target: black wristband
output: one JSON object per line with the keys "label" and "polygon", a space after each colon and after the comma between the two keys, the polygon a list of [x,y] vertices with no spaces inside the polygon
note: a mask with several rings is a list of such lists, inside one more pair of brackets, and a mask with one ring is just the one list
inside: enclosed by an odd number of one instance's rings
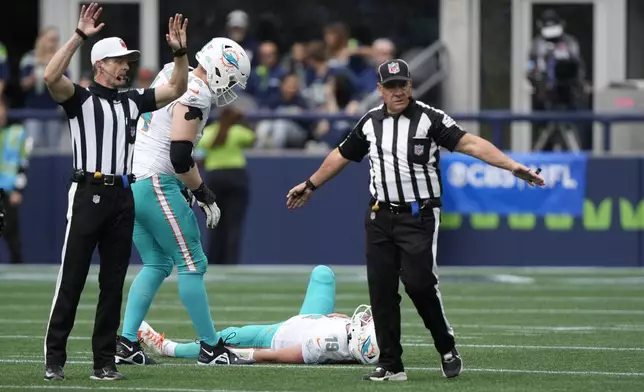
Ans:
{"label": "black wristband", "polygon": [[311,189],[311,191],[313,191],[318,188],[312,183],[310,179],[308,179],[305,184],[306,184],[306,188]]}
{"label": "black wristband", "polygon": [[188,53],[187,48],[179,48],[179,49],[173,52],[173,57],[180,57],[187,54]]}
{"label": "black wristband", "polygon": [[79,35],[83,40],[87,40],[88,38],[88,37],[84,32],[77,28],[76,27],[75,33]]}

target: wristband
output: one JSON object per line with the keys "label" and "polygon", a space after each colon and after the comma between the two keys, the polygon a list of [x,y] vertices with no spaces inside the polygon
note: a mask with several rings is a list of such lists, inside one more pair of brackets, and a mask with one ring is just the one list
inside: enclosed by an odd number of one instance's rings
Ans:
{"label": "wristband", "polygon": [[87,40],[88,38],[88,37],[84,32],[77,28],[76,27],[75,33],[79,35],[83,40]]}
{"label": "wristband", "polygon": [[311,189],[311,191],[314,191],[317,187],[312,183],[310,179],[309,178],[306,182],[306,188]]}
{"label": "wristband", "polygon": [[187,48],[179,48],[179,49],[173,52],[173,57],[180,57],[185,55],[188,53]]}

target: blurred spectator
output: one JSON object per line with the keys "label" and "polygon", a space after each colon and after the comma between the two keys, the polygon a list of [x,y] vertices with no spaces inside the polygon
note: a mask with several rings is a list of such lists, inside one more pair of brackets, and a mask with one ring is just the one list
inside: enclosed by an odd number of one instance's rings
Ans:
{"label": "blurred spectator", "polygon": [[88,88],[91,84],[93,81],[93,76],[91,72],[85,72],[87,73],[83,73],[80,79],[78,84],[82,87],[84,88]]}
{"label": "blurred spectator", "polygon": [[31,141],[21,124],[7,125],[7,107],[4,99],[0,99],[0,188],[4,190],[3,201],[6,210],[5,214],[5,231],[4,236],[7,242],[11,259],[10,263],[17,264],[22,263],[21,238],[19,222],[19,207],[22,202],[22,196],[27,184],[27,177],[26,173],[31,146]]}
{"label": "blurred spectator", "polygon": [[366,66],[356,77],[357,89],[356,99],[354,99],[347,105],[346,112],[353,115],[363,112],[381,103],[381,99],[380,95],[377,91],[378,75],[376,71],[379,65],[394,58],[396,54],[396,48],[393,42],[387,38],[379,38],[373,42],[368,53]]}
{"label": "blurred spectator", "polygon": [[[41,31],[37,38],[35,49],[25,54],[20,61],[21,83],[22,89],[25,93],[25,109],[44,109],[61,111],[60,107],[52,98],[44,83],[43,75],[46,66],[58,49],[59,45],[59,35],[57,29],[49,27]],[[57,147],[61,138],[62,123],[61,119],[50,119],[46,120],[34,119],[27,119],[24,124],[28,134],[33,140],[36,147]],[[64,74],[69,77],[68,72]]]}
{"label": "blurred spectator", "polygon": [[[275,120],[264,120],[259,123],[256,128],[257,138],[256,148],[302,148],[309,137],[311,125],[311,121],[298,121],[283,119]],[[308,110],[308,106],[306,102],[300,94],[300,86],[296,74],[287,74],[281,82],[280,92],[272,96],[267,103],[267,108],[272,110],[276,113],[285,114],[296,114],[304,112]]]}
{"label": "blurred spectator", "polygon": [[302,42],[295,42],[292,46],[289,54],[283,58],[281,65],[285,72],[297,75],[300,86],[304,87],[307,85],[307,81],[312,78],[313,70],[306,62],[307,54],[307,50],[306,43]]}
{"label": "blurred spectator", "polygon": [[332,72],[328,64],[326,49],[324,42],[318,41],[314,41],[308,44],[308,54],[306,60],[307,64],[312,70],[307,81],[307,86],[303,93],[308,102],[313,109],[320,109],[325,107],[327,95],[325,86]]}
{"label": "blurred spectator", "polygon": [[221,218],[216,228],[211,231],[210,244],[208,250],[208,261],[212,264],[238,264],[240,260],[240,251],[243,228],[246,212],[249,201],[249,183],[243,149],[252,145],[255,136],[252,130],[239,123],[243,120],[243,113],[233,106],[226,106],[222,110],[218,121],[204,128],[203,136],[198,146],[200,151],[205,157],[204,166],[206,173],[207,186],[217,194],[217,203],[222,212]]}
{"label": "blurred spectator", "polygon": [[378,77],[377,70],[378,66],[383,63],[394,58],[396,53],[396,49],[394,43],[390,40],[386,38],[380,38],[375,40],[372,44],[368,61],[368,65],[358,76],[358,80],[360,92],[363,96],[371,93],[377,90]]}
{"label": "blurred spectator", "polygon": [[156,76],[154,72],[154,71],[151,70],[146,68],[140,68],[138,72],[138,74],[136,84],[137,88],[149,88]]}
{"label": "blurred spectator", "polygon": [[228,37],[242,46],[251,61],[251,66],[255,66],[258,62],[257,58],[258,43],[256,39],[249,35],[249,18],[247,13],[241,10],[236,10],[229,13],[227,17],[226,29]]}
{"label": "blurred spectator", "polygon": [[247,84],[246,92],[254,97],[260,106],[265,106],[268,100],[271,96],[279,91],[280,83],[286,73],[279,64],[279,55],[277,45],[273,42],[268,41],[262,43],[259,48],[259,65],[254,66]]}
{"label": "blurred spectator", "polygon": [[6,48],[2,42],[0,42],[0,98],[2,98],[4,93],[5,88],[10,78],[10,65],[8,59],[8,54]]}
{"label": "blurred spectator", "polygon": [[349,45],[350,37],[349,31],[345,23],[337,22],[329,25],[324,28],[324,41],[326,45],[328,57],[328,64],[330,68],[345,67],[349,66],[349,59],[351,52]]}
{"label": "blurred spectator", "polygon": [[[355,91],[352,79],[349,73],[345,72],[340,72],[331,76],[325,86],[326,104],[322,109],[325,113],[334,115],[343,114],[348,114],[348,104],[356,100]],[[342,141],[351,130],[354,122],[343,120],[323,120],[318,123],[315,132],[315,138],[319,141],[326,143],[329,147],[334,148]]]}

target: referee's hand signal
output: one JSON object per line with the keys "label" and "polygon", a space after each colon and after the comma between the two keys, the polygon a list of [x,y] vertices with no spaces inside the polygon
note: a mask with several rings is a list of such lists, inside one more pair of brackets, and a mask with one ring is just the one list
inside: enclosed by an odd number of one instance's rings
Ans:
{"label": "referee's hand signal", "polygon": [[183,48],[187,48],[187,30],[188,20],[187,18],[183,19],[183,14],[176,14],[175,16],[169,18],[168,27],[168,34],[166,34],[166,41],[173,51]]}
{"label": "referee's hand signal", "polygon": [[290,189],[287,195],[287,209],[296,209],[301,207],[307,202],[313,192],[306,186],[306,181]]}
{"label": "referee's hand signal", "polygon": [[96,22],[98,18],[102,12],[102,7],[98,7],[98,3],[93,2],[88,6],[83,5],[81,8],[80,16],[77,28],[82,31],[86,36],[92,36],[100,31],[104,27],[105,23],[101,23],[97,26],[95,26]]}
{"label": "referee's hand signal", "polygon": [[519,163],[515,163],[515,164],[512,170],[512,174],[516,177],[521,179],[527,182],[531,186],[537,185],[538,186],[544,186],[545,182],[544,178],[539,174],[540,170],[539,169],[536,173],[531,171],[528,167]]}

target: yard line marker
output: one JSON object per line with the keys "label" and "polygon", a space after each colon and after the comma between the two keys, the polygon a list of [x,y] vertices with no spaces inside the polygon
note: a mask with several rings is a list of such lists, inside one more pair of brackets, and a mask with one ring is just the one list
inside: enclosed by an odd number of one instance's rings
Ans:
{"label": "yard line marker", "polygon": [[[587,371],[545,370],[517,369],[473,368],[469,367],[463,372],[481,372],[527,374],[568,375],[584,375],[613,376],[644,377],[644,373],[632,372]],[[282,364],[278,365],[272,364],[257,364],[244,367],[244,369],[259,369],[263,368],[282,369],[304,369],[302,370],[321,368],[325,368],[357,370],[359,369],[368,370],[368,367],[361,365],[288,365]],[[42,363],[42,360],[30,360],[24,359],[14,360],[0,359],[0,363],[24,364],[38,363]],[[183,367],[197,367],[199,366],[191,362],[186,364],[176,363],[172,363],[153,365],[154,366]],[[438,367],[406,367],[407,370],[428,371],[439,371]],[[85,365],[92,364],[92,361],[67,361],[68,364],[80,364]]]}
{"label": "yard line marker", "polygon": [[[644,310],[638,309],[539,309],[530,309],[492,308],[488,309],[482,308],[466,308],[452,307],[447,314],[548,314],[612,315],[644,315]],[[267,313],[274,312],[293,312],[293,307],[285,306],[212,306],[210,311],[221,312],[250,312],[254,311]],[[27,310],[48,309],[50,305],[40,304],[21,305],[15,304],[1,304],[0,309],[5,310]],[[185,309],[184,304],[174,303],[165,303],[162,302],[154,304],[167,310],[181,310]],[[78,310],[95,310],[97,305],[87,304],[79,304]],[[400,310],[404,313],[417,313],[416,309],[411,307],[407,307]],[[336,308],[336,312],[350,312],[354,310],[353,308],[341,308]]]}
{"label": "yard line marker", "polygon": [[22,385],[4,385],[0,384],[0,390],[5,389],[27,389],[31,390],[38,389],[69,390],[116,390],[120,391],[124,390],[137,391],[143,391],[150,392],[155,391],[160,392],[164,391],[181,392],[276,392],[274,391],[260,391],[242,390],[220,389],[204,389],[182,388],[147,387],[116,387],[94,386],[79,386],[61,385],[58,383],[55,385],[34,385],[30,386]]}

